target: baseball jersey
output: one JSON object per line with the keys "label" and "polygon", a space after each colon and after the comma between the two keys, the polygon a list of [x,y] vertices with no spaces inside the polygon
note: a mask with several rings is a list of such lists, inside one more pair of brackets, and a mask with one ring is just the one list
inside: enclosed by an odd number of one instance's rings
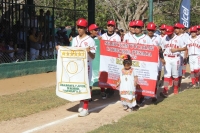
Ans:
{"label": "baseball jersey", "polygon": [[163,44],[163,46],[165,50],[163,54],[166,55],[164,54],[168,55],[172,55],[170,56],[176,55],[180,55],[181,52],[177,52],[173,53],[171,51],[172,48],[182,48],[186,46],[186,45],[182,39],[182,37],[180,36],[174,35],[174,37],[173,38],[169,38],[168,36],[164,39]]}
{"label": "baseball jersey", "polygon": [[129,32],[125,34],[124,37],[123,42],[127,42],[128,43],[130,38],[133,37],[133,36],[134,35]]}
{"label": "baseball jersey", "polygon": [[188,55],[200,55],[200,38],[199,37],[193,38],[189,37],[188,41],[187,42]]}
{"label": "baseball jersey", "polygon": [[[85,48],[90,47],[90,51],[91,53],[95,53],[96,51],[95,41],[89,36],[88,35],[83,38],[81,39],[80,40],[79,36],[76,36],[72,41],[72,47],[80,47]],[[92,60],[92,59],[89,55],[88,57],[88,62],[89,64]]]}
{"label": "baseball jersey", "polygon": [[153,34],[155,35],[151,38],[153,46],[154,45],[163,47],[161,45],[162,40],[160,36],[156,34]]}
{"label": "baseball jersey", "polygon": [[131,38],[130,36],[129,42],[132,43],[140,44],[153,45],[151,38],[147,35],[144,34],[140,36],[136,36],[135,33]]}
{"label": "baseball jersey", "polygon": [[104,40],[113,41],[121,42],[121,38],[118,34],[114,33],[114,34],[110,36],[109,37],[107,33],[104,33],[102,36],[103,41]]}
{"label": "baseball jersey", "polygon": [[162,44],[167,36],[168,35],[159,35],[161,39],[161,48],[164,49],[164,45]]}
{"label": "baseball jersey", "polygon": [[[182,39],[184,43],[184,45],[186,45],[189,38],[189,35],[186,34],[188,33],[184,34],[186,33],[180,35],[180,36]],[[184,57],[184,55],[185,51],[181,51],[181,56]]]}

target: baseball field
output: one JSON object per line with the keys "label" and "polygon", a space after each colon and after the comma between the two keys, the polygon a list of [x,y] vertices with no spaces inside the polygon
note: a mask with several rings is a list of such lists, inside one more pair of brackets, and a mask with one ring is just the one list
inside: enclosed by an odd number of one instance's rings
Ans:
{"label": "baseball field", "polygon": [[129,113],[124,111],[119,101],[119,95],[117,91],[115,92],[114,96],[105,100],[101,99],[100,91],[97,87],[93,89],[93,100],[89,106],[90,115],[86,117],[78,117],[77,108],[78,110],[78,102],[74,102],[72,103],[65,100],[61,99],[55,95],[55,72],[50,73],[46,73],[0,80],[1,87],[0,88],[0,128],[2,133],[18,133],[22,132],[27,133],[45,133],[43,132],[54,133],[56,132],[61,133],[63,132],[80,133],[90,132],[95,133],[106,133],[111,132],[116,133],[127,132],[148,132],[152,133],[159,132],[191,132],[195,133],[200,131],[200,113],[199,109],[200,101],[200,89],[190,89],[190,79],[184,79],[181,91],[178,95],[171,94],[169,98],[165,99],[158,97],[158,102],[153,105],[150,99],[145,101],[145,105],[136,112]]}

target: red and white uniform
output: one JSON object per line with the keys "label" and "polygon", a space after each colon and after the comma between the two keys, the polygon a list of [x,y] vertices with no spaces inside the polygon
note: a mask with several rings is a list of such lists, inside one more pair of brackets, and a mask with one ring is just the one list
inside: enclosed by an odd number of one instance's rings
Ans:
{"label": "red and white uniform", "polygon": [[172,76],[174,78],[178,78],[179,74],[180,60],[180,56],[181,52],[177,52],[173,53],[171,51],[172,48],[181,48],[185,47],[185,45],[182,39],[182,37],[175,35],[174,36],[174,37],[170,39],[168,36],[165,39],[163,43],[164,48],[165,50],[163,54],[164,54],[164,58],[166,62],[165,67],[164,77],[166,78],[170,78]]}
{"label": "red and white uniform", "polygon": [[102,36],[103,41],[104,40],[113,41],[121,42],[121,37],[117,34],[115,32],[112,36],[108,36],[107,32],[106,34],[105,32]]}
{"label": "red and white uniform", "polygon": [[123,42],[127,42],[128,43],[129,42],[129,38],[133,37],[133,34],[132,34],[129,32],[125,34],[124,37]]}
{"label": "red and white uniform", "polygon": [[199,70],[199,66],[200,62],[199,58],[200,52],[200,39],[199,37],[193,38],[190,37],[187,42],[187,46],[189,58],[190,69],[191,71],[195,71]]}
{"label": "red and white uniform", "polygon": [[153,45],[151,38],[147,35],[144,34],[138,37],[134,34],[135,35],[130,36],[127,40],[128,43],[144,44],[149,45]]}
{"label": "red and white uniform", "polygon": [[[164,36],[160,35],[159,35],[161,39],[161,43],[165,42],[163,41],[166,39],[167,35],[162,35]],[[162,44],[161,45],[162,51],[164,48],[163,44]]]}
{"label": "red and white uniform", "polygon": [[[179,71],[179,77],[182,76],[182,72],[183,66],[184,65],[183,62],[185,51],[182,51],[180,54],[181,66],[180,64]],[[182,35],[178,35],[182,38],[184,45],[185,46],[186,46],[187,42],[189,38],[190,37],[185,34],[180,34]]]}
{"label": "red and white uniform", "polygon": [[[90,47],[90,52],[92,53],[96,53],[96,49],[95,42],[91,37],[87,35],[88,36],[83,37],[85,38],[80,39],[79,36],[75,37],[72,41],[72,47],[80,47],[85,48]],[[90,85],[91,85],[92,73],[92,60],[93,60],[88,54],[88,71],[89,75],[88,76]]]}

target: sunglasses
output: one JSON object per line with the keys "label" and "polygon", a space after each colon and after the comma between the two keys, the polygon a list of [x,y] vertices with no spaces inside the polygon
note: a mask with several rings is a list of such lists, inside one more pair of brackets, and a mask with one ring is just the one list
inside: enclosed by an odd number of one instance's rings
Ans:
{"label": "sunglasses", "polygon": [[107,25],[107,27],[115,27],[112,25]]}
{"label": "sunglasses", "polygon": [[142,29],[142,27],[138,26],[133,26],[132,28]]}
{"label": "sunglasses", "polygon": [[86,27],[78,26],[77,29],[84,29]]}
{"label": "sunglasses", "polygon": [[94,29],[94,31],[99,31],[99,29]]}

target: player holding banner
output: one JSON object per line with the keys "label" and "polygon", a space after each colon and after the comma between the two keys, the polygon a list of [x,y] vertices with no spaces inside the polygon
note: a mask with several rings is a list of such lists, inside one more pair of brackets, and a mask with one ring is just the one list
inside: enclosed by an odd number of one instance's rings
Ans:
{"label": "player holding banner", "polygon": [[[95,42],[91,37],[86,34],[88,23],[86,19],[80,18],[76,23],[78,31],[78,36],[75,37],[72,41],[72,47],[79,47],[86,48],[86,49],[88,53],[88,76],[89,84],[91,84],[92,72],[92,61],[95,57],[96,48],[95,43]],[[89,114],[88,109],[88,100],[86,99],[84,99],[80,101],[78,112],[79,112],[79,116],[82,117],[87,116]],[[58,51],[59,47],[59,46],[57,46],[56,48]]]}
{"label": "player holding banner", "polygon": [[169,82],[171,77],[171,75],[174,79],[174,94],[178,94],[178,88],[179,76],[180,58],[180,52],[174,52],[173,54],[171,50],[174,49],[183,48],[180,50],[185,50],[185,46],[183,41],[181,37],[174,34],[174,27],[172,26],[167,26],[166,30],[166,34],[167,36],[163,43],[163,45],[165,50],[163,54],[164,54],[164,58],[166,62],[165,64],[164,71],[164,87],[163,92],[160,93],[161,96],[165,98],[168,97]]}
{"label": "player holding banner", "polygon": [[[101,39],[103,40],[107,40],[112,41],[121,42],[121,38],[117,33],[116,35],[115,30],[116,24],[114,20],[109,20],[107,23],[107,32],[103,34]],[[102,99],[106,99],[108,95],[108,97],[109,97],[113,95],[114,93],[114,89],[110,88],[106,88],[108,89],[106,91],[105,88],[101,87],[101,91]]]}
{"label": "player holding banner", "polygon": [[[151,38],[153,45],[158,46],[159,50],[161,54],[161,58],[162,56],[162,47],[161,45],[162,39],[159,35],[155,34],[154,34],[156,30],[156,25],[152,22],[150,22],[148,23],[146,29],[147,27],[147,33],[150,38]],[[155,89],[155,96],[156,97],[152,98],[152,102],[156,102],[157,100],[157,88],[159,83],[161,71],[162,69],[162,65],[166,64],[165,63],[165,62],[162,57],[161,59],[160,57],[158,65],[158,70],[157,83]]]}

